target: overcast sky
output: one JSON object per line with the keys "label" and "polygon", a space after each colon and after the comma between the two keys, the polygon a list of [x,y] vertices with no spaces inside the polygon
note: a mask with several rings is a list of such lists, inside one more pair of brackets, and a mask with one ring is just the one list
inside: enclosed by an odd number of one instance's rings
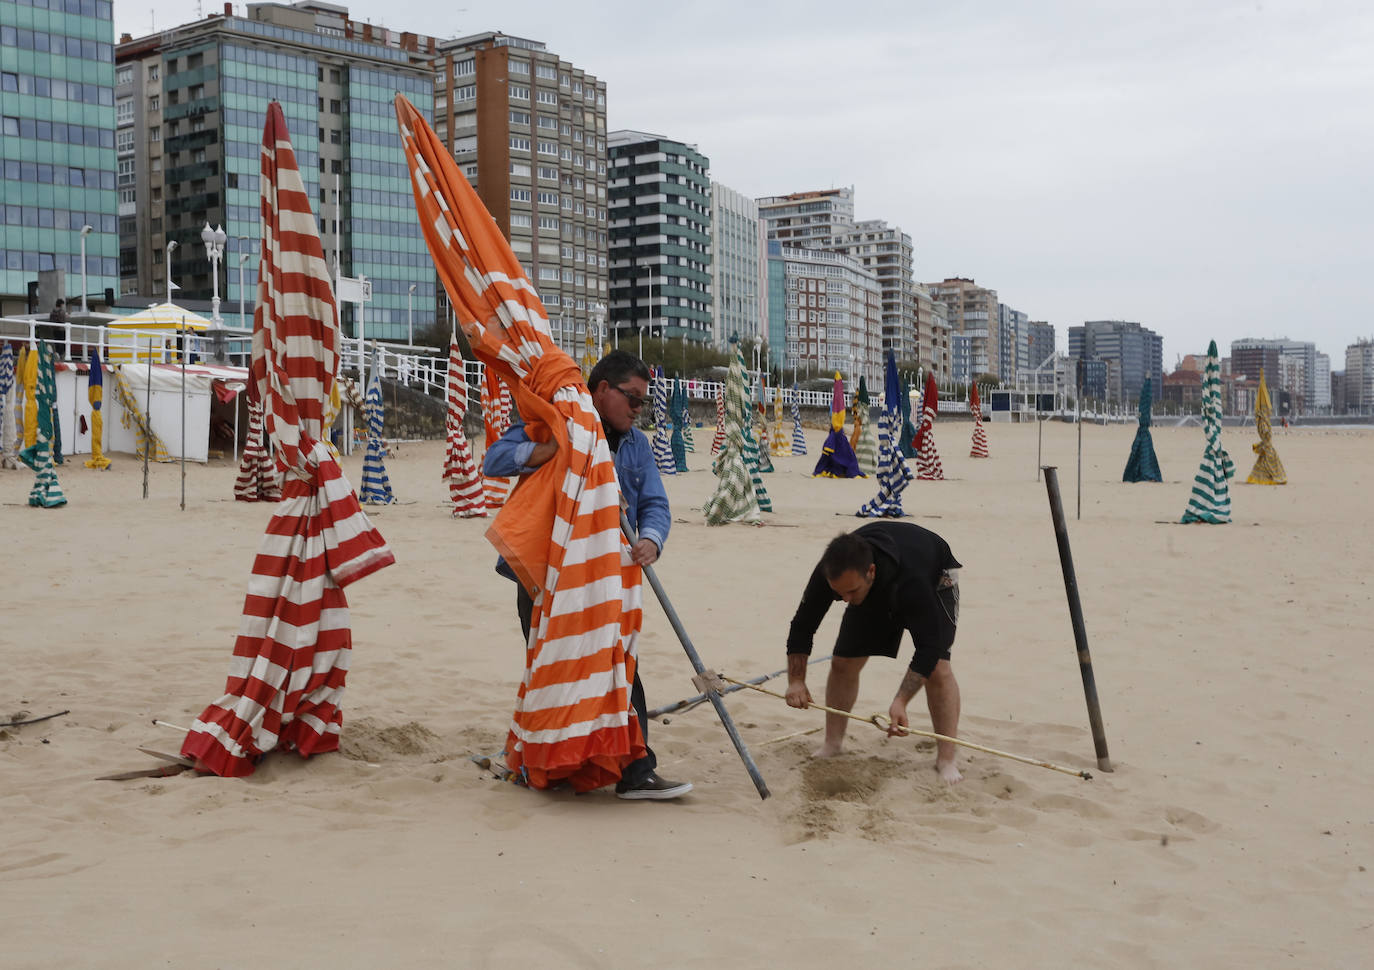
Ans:
{"label": "overcast sky", "polygon": [[[1374,334],[1368,291],[1374,258],[1374,4],[1367,0],[1030,2],[764,2],[701,0],[691,3],[457,0],[466,7],[423,0],[357,0],[347,5],[353,19],[445,37],[495,30],[542,41],[555,53],[608,82],[608,127],[648,130],[695,145],[710,158],[713,178],[753,197],[852,184],[859,219],[883,219],[912,235],[918,281],[965,275],[997,290],[1001,301],[1055,326],[1063,349],[1068,327],[1093,318],[1135,320],[1163,335],[1166,371],[1178,356],[1248,335],[1311,340],[1342,370],[1346,344]],[[115,3],[116,31],[143,34],[197,19],[197,3]]]}

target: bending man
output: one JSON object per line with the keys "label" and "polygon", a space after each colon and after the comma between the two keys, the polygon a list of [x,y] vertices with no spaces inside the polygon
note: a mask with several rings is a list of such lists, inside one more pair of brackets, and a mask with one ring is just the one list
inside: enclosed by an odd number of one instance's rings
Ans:
{"label": "bending man", "polygon": [[[815,632],[836,599],[846,603],[826,685],[825,706],[851,712],[857,698],[860,673],[870,656],[896,657],[904,630],[912,635],[916,651],[889,707],[889,735],[899,736],[908,725],[907,706],[924,687],[935,733],[956,738],[961,697],[949,660],[957,624],[959,597],[957,571],[961,566],[942,537],[913,524],[880,520],[832,539],[813,572],[792,621],[787,642],[789,683],[786,702],[801,709],[814,702],[804,680]],[[827,712],[824,745],[814,753],[818,758],[840,754],[849,718]],[[939,741],[935,769],[951,785],[962,779],[955,762],[955,744]]]}

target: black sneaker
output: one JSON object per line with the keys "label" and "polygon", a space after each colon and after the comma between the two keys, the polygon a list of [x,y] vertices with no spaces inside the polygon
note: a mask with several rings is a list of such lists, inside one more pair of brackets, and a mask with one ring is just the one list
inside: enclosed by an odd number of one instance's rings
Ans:
{"label": "black sneaker", "polygon": [[615,789],[617,797],[624,799],[655,800],[668,800],[677,798],[691,791],[694,786],[689,782],[676,782],[665,780],[655,772],[651,772],[639,782],[632,785],[624,781],[618,782]]}

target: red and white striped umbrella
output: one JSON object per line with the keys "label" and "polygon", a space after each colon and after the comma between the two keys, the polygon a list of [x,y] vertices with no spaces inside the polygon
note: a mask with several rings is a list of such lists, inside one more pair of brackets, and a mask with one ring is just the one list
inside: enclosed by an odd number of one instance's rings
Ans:
{"label": "red and white striped umbrella", "polygon": [[443,476],[448,482],[455,517],[486,517],[487,510],[483,494],[483,479],[477,467],[463,426],[466,413],[468,386],[464,377],[464,361],[456,337],[451,339],[447,381],[446,452]]}
{"label": "red and white striped umbrella", "polygon": [[262,246],[251,372],[279,469],[286,474],[282,502],[268,524],[252,570],[225,694],[197,717],[181,750],[203,770],[230,777],[251,774],[260,755],[277,747],[296,750],[303,756],[337,749],[342,721],[340,705],[351,651],[351,628],[343,587],[394,562],[392,552],[364,514],[324,438],[324,410],[339,367],[337,310],[320,241],[279,103],[268,105],[261,158]]}
{"label": "red and white striped umbrella", "polygon": [[281,500],[281,481],[274,463],[267,450],[264,429],[263,406],[250,389],[248,400],[248,429],[234,490],[235,500],[248,502],[267,501],[275,502]]}
{"label": "red and white striped umbrella", "polygon": [[969,404],[974,422],[970,457],[979,458],[989,458],[987,434],[982,419],[982,412],[979,392],[976,384],[972,384],[970,388]]}
{"label": "red and white striped umbrella", "polygon": [[920,425],[914,443],[917,454],[917,480],[944,480],[943,468],[934,442],[934,425],[938,412],[938,392],[933,373],[928,373],[922,401],[922,413]]}
{"label": "red and white striped umbrella", "polygon": [[[509,392],[494,370],[487,366],[483,374],[480,397],[485,436],[485,447],[489,449],[509,427],[511,422],[511,408]],[[499,509],[504,505],[515,483],[511,477],[483,475],[484,504],[489,509]]]}
{"label": "red and white striped umbrella", "polygon": [[510,388],[532,441],[556,441],[558,454],[522,480],[486,533],[535,600],[526,665],[507,742],[507,764],[535,787],[547,787],[565,778],[579,792],[618,781],[625,766],[645,753],[643,737],[629,697],[635,664],[635,642],[642,618],[641,569],[633,564],[619,526],[619,489],[601,421],[575,361],[553,343],[545,310],[515,255],[447,149],[409,101],[398,95],[395,102],[400,134],[409,165],[422,233],[474,354]]}

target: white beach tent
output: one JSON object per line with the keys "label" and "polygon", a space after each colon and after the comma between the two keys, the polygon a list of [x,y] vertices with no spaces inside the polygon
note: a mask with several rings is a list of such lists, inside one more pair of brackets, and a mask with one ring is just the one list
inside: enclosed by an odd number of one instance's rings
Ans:
{"label": "white beach tent", "polygon": [[153,360],[160,361],[171,358],[163,356],[168,349],[175,351],[178,345],[178,330],[204,331],[214,327],[212,320],[169,302],[165,302],[109,322],[107,362],[114,364],[147,359],[147,348],[150,334],[157,334],[153,339]]}

